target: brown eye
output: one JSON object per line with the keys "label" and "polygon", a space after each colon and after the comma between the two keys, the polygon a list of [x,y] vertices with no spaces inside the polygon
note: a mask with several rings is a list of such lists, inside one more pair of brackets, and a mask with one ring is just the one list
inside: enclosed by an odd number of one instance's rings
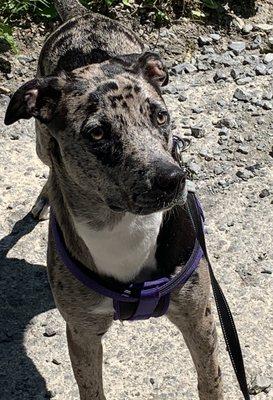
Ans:
{"label": "brown eye", "polygon": [[158,126],[159,125],[165,125],[163,124],[167,123],[168,119],[168,114],[165,112],[158,112],[156,118]]}
{"label": "brown eye", "polygon": [[98,141],[102,139],[103,139],[104,135],[104,131],[100,128],[95,128],[97,129],[92,130],[91,135],[92,139],[96,140],[94,141]]}

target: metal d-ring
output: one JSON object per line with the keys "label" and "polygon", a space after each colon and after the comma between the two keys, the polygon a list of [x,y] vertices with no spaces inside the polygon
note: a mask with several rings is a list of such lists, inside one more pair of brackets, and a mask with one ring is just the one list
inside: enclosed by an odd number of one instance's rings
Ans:
{"label": "metal d-ring", "polygon": [[182,168],[183,162],[182,157],[182,153],[188,149],[191,143],[190,139],[186,138],[181,138],[176,135],[173,135],[173,156],[175,159],[179,164]]}

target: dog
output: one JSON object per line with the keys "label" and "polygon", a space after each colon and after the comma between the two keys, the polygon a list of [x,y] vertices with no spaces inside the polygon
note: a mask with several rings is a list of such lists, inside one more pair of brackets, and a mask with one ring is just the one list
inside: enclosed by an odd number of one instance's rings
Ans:
{"label": "dog", "polygon": [[[175,273],[176,267],[184,263],[195,240],[191,227],[183,208],[187,195],[184,172],[172,156],[172,137],[170,115],[161,94],[161,87],[168,82],[168,73],[159,55],[146,49],[137,36],[119,23],[101,15],[89,13],[77,0],[57,0],[55,5],[64,22],[46,41],[41,51],[36,78],[26,83],[15,92],[7,109],[5,123],[11,124],[21,119],[36,118],[37,155],[50,169],[49,178],[32,211],[38,219],[45,217],[49,203],[53,210],[67,248],[74,259],[104,279],[112,278],[119,282],[139,282],[161,275]],[[66,323],[69,353],[81,400],[105,400],[102,381],[102,350],[101,339],[112,323],[114,310],[110,299],[90,290],[74,277],[59,258],[52,233],[49,229],[48,258],[48,275],[55,302]],[[202,260],[196,271],[183,287],[173,291],[167,316],[180,330],[190,351],[198,376],[199,400],[223,400],[223,388],[218,360],[217,336],[210,304],[210,280],[206,262]]]}

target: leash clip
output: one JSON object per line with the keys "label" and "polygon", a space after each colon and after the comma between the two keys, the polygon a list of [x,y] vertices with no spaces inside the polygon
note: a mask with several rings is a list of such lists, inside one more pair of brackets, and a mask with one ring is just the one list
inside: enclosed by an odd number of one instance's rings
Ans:
{"label": "leash clip", "polygon": [[172,154],[174,158],[179,164],[180,167],[184,166],[183,165],[183,160],[182,153],[188,149],[191,143],[190,139],[182,138],[176,135],[173,135],[173,147]]}

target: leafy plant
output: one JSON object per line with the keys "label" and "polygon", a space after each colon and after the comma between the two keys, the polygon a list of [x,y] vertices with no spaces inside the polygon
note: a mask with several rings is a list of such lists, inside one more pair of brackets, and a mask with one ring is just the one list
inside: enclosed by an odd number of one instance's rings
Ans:
{"label": "leafy plant", "polygon": [[0,22],[0,38],[7,42],[10,47],[14,53],[17,53],[18,49],[15,41],[12,35],[12,28],[8,25]]}

